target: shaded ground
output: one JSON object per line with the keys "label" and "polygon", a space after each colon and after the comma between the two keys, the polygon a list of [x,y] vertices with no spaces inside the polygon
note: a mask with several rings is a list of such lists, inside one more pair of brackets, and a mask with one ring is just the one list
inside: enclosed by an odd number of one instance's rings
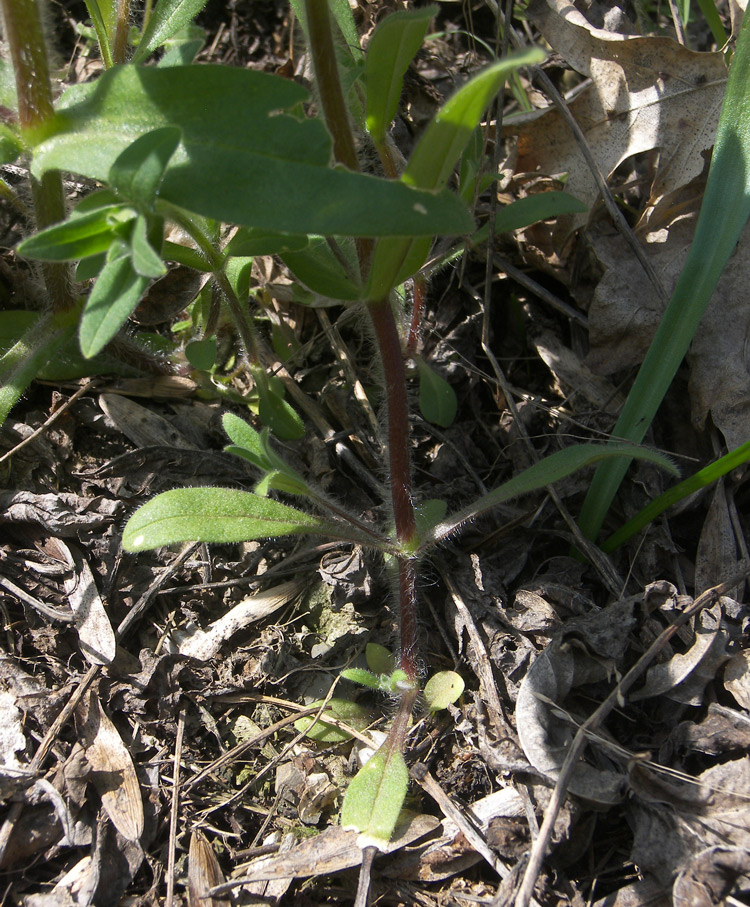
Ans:
{"label": "shaded ground", "polygon": [[[254,880],[217,903],[349,904],[356,890],[358,847],[336,824],[341,795],[357,764],[352,742],[315,746],[294,728],[300,711],[325,695],[344,664],[360,663],[367,641],[393,647],[395,622],[384,565],[352,546],[289,541],[131,556],[120,551],[119,534],[131,510],[162,490],[195,483],[251,487],[258,478],[245,462],[222,452],[221,413],[231,406],[189,377],[36,383],[3,429],[2,557],[4,762],[3,903],[33,905],[187,903],[189,883],[197,905],[210,884],[237,876]],[[750,717],[744,581],[704,599],[691,617],[692,596],[726,579],[727,557],[704,553],[709,498],[698,498],[596,568],[571,555],[574,541],[565,513],[576,515],[590,476],[581,474],[557,487],[558,503],[545,494],[503,508],[468,528],[425,566],[420,587],[425,670],[456,669],[468,688],[457,706],[434,717],[421,711],[409,738],[407,761],[418,768],[407,805],[416,816],[413,842],[375,861],[372,890],[374,904],[512,904],[561,763],[579,724],[591,715],[666,628],[690,616],[654,657],[659,664],[591,733],[584,766],[573,773],[535,893],[538,903],[598,903],[628,885],[628,904],[749,902],[748,815]],[[587,385],[585,310],[571,318],[498,268],[485,300],[485,248],[433,279],[427,305],[422,350],[459,395],[458,417],[442,430],[414,415],[414,475],[419,497],[461,505],[576,437],[600,439],[614,425],[618,386]],[[279,266],[262,260],[255,271],[268,328],[283,324],[294,354],[286,368],[314,407],[306,439],[284,450],[301,471],[360,513],[384,519],[380,381],[362,319],[337,309],[318,311],[291,304]],[[290,32],[281,5],[210,4],[203,16],[212,59],[279,69],[289,61]],[[408,128],[480,60],[465,36],[455,33],[419,62],[403,117]],[[653,443],[677,453],[710,457],[711,439],[689,427],[682,375],[654,429]],[[538,258],[542,245],[503,239],[495,250],[570,306],[572,298]],[[662,477],[650,468],[637,466],[618,504],[614,528],[661,490]],[[376,732],[388,722],[390,703],[342,683],[335,694],[368,705]],[[3,261],[9,306],[33,290],[9,251]],[[104,616],[118,631],[117,656],[106,668],[93,667]],[[244,625],[225,639],[200,632],[244,602]],[[746,495],[739,475],[726,484],[742,530]],[[568,265],[579,300],[589,279],[582,253]],[[492,41],[490,17],[478,9],[470,27]],[[146,319],[164,333],[178,312]],[[449,10],[444,21],[455,32],[468,26]],[[721,549],[723,523],[706,537]],[[233,388],[248,388],[240,367]]]}

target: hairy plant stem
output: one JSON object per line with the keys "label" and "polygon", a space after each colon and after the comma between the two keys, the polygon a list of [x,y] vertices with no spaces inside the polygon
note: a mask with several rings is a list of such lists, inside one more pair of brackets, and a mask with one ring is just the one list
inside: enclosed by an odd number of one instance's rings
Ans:
{"label": "hairy plant stem", "polygon": [[115,31],[112,46],[112,57],[115,64],[126,62],[127,47],[130,22],[130,0],[118,0],[117,5]]}
{"label": "hairy plant stem", "polygon": [[[401,645],[400,667],[411,681],[416,680],[418,670],[416,576],[414,563],[406,552],[416,545],[417,537],[415,513],[412,498],[409,447],[409,418],[405,371],[401,343],[393,311],[389,299],[385,297],[367,302],[367,309],[373,325],[385,375],[391,497],[397,539],[403,554],[397,555]],[[305,0],[308,35],[322,110],[332,138],[335,159],[349,169],[359,171],[359,163],[339,74],[327,0]],[[372,241],[359,239],[357,245],[361,275],[365,278],[372,250]],[[414,702],[413,698],[407,708],[410,714]]]}
{"label": "hairy plant stem", "polygon": [[[19,126],[26,132],[40,131],[54,117],[54,110],[44,34],[37,0],[0,0],[4,23],[6,39],[8,43],[15,76],[18,101]],[[63,220],[66,214],[62,180],[58,171],[49,171],[39,180],[31,178],[32,197],[37,225],[40,229]],[[66,263],[43,263],[42,271],[51,307],[54,312],[68,311],[75,303],[76,297],[73,291],[70,266]]]}

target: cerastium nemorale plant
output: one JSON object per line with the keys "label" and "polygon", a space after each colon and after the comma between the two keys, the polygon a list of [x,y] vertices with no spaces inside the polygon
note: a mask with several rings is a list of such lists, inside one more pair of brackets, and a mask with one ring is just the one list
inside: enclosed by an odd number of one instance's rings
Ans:
{"label": "cerastium nemorale plant", "polygon": [[[208,274],[235,324],[258,389],[261,431],[231,413],[223,416],[230,451],[249,460],[262,474],[254,491],[209,487],[173,489],[150,500],[128,520],[122,546],[131,553],[189,541],[231,543],[271,537],[317,535],[379,551],[390,570],[401,630],[395,662],[373,647],[368,651],[370,671],[354,669],[346,677],[399,698],[386,741],[354,779],[343,800],[342,822],[359,830],[363,847],[382,847],[392,836],[407,792],[408,772],[403,753],[409,721],[420,693],[417,580],[420,561],[468,522],[508,499],[545,487],[598,460],[622,455],[645,458],[671,469],[664,457],[634,445],[580,445],[557,452],[450,516],[442,501],[415,502],[410,461],[410,436],[405,357],[414,351],[405,344],[394,291],[423,268],[435,236],[470,235],[475,224],[463,200],[473,193],[460,185],[458,195],[445,187],[503,81],[519,67],[540,61],[544,54],[535,48],[514,54],[478,73],[439,109],[401,170],[389,134],[401,92],[404,73],[423,42],[435,7],[391,14],[377,26],[365,54],[360,48],[348,3],[333,2],[334,26],[327,0],[309,0],[295,7],[306,33],[314,66],[319,117],[305,115],[309,93],[296,83],[266,73],[193,63],[190,41],[178,42],[155,66],[145,64],[150,54],[176,35],[203,4],[200,0],[160,0],[142,32],[132,63],[124,64],[122,23],[111,12],[122,4],[90,0],[107,70],[91,83],[72,87],[58,100],[36,89],[43,58],[27,54],[18,43],[42,44],[42,31],[7,28],[34,20],[33,0],[2,0],[22,114],[15,130],[5,125],[0,148],[6,160],[25,152],[30,155],[39,231],[19,245],[20,254],[43,261],[51,305],[0,359],[0,414],[2,418],[57,349],[77,335],[83,361],[90,361],[117,340],[149,283],[165,273],[168,261]],[[294,275],[315,294],[362,308],[372,329],[384,384],[389,520],[379,526],[351,512],[291,467],[273,445],[269,429],[286,438],[299,437],[305,426],[262,368],[261,346],[249,313],[248,265],[253,255],[279,253]],[[65,221],[59,170],[76,173],[102,184]],[[461,679],[447,671],[428,682],[424,693],[432,708],[444,707],[461,694]],[[371,138],[386,177],[361,173],[352,124]],[[549,192],[528,221],[577,210],[576,199]],[[440,380],[422,362],[419,375],[445,396]],[[185,243],[165,240],[167,225],[180,227]],[[226,244],[221,223],[237,228]],[[215,312],[203,325],[208,335],[216,321]],[[68,261],[78,261],[75,287]],[[301,508],[276,496],[300,500]]]}

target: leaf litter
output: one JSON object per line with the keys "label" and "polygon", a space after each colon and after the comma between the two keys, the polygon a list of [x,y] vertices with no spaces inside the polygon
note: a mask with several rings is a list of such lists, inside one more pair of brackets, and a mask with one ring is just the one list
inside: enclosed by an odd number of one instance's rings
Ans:
{"label": "leaf litter", "polygon": [[[360,657],[367,638],[391,645],[395,621],[381,569],[341,546],[275,541],[124,559],[117,546],[124,513],[163,488],[214,481],[221,468],[232,482],[252,484],[252,475],[220,455],[219,407],[196,398],[187,384],[175,395],[142,383],[123,406],[122,385],[106,387],[98,407],[85,397],[13,459],[2,494],[3,609],[7,650],[2,656],[2,865],[15,902],[31,905],[157,903],[171,890],[172,903],[352,903],[361,853],[354,834],[336,824],[341,795],[354,771],[352,742],[313,743],[295,728],[301,714],[320,714],[337,670]],[[744,539],[731,515],[745,504],[741,475],[733,475],[706,500],[691,501],[641,553],[631,547],[615,563],[630,581],[617,602],[595,571],[569,556],[570,535],[547,498],[498,510],[425,565],[423,638],[431,669],[458,670],[467,692],[446,714],[420,713],[410,736],[406,759],[413,776],[404,827],[374,865],[373,890],[380,903],[515,902],[530,850],[550,816],[549,847],[533,886],[534,903],[716,904],[746,901],[750,888],[747,607],[743,600]],[[588,318],[588,356],[579,330],[513,282],[514,308],[498,296],[488,316],[451,276],[435,281],[424,345],[459,397],[453,425],[416,425],[418,475],[426,496],[459,503],[528,461],[500,389],[479,352],[483,317],[489,320],[526,432],[559,446],[572,431],[607,432],[618,409],[622,375],[640,361],[660,312],[656,295],[611,225],[594,213],[581,240],[561,245],[579,223],[568,219],[502,240],[515,263],[554,273]],[[568,66],[590,79],[571,104],[604,173],[637,176],[638,234],[668,291],[690,240],[693,216],[678,200],[698,197],[726,73],[722,54],[686,51],[670,38],[638,37],[610,16],[595,26],[571,6],[533,3],[532,20]],[[689,357],[691,421],[683,407],[656,426],[665,447],[694,453],[709,447],[707,424],[715,424],[730,447],[748,439],[742,307],[744,237]],[[345,468],[354,461],[370,471],[378,445],[370,415],[352,402],[351,381],[305,315],[292,314],[295,331],[311,345],[297,380],[315,395],[316,424],[336,424],[349,439],[349,458],[302,443],[294,455],[364,510],[378,508],[376,475],[368,485]],[[577,148],[552,108],[521,126],[511,192],[529,178],[568,174],[567,190],[592,203],[597,196]],[[7,451],[32,434],[65,393],[37,387],[0,437]],[[232,11],[230,27],[217,35],[216,52],[236,56],[264,13]],[[434,72],[449,73],[468,58],[458,36],[435,42]],[[372,720],[357,731],[374,739],[387,717],[387,704],[367,692],[358,702]],[[669,635],[632,691],[616,696],[621,680],[665,633]],[[552,790],[583,727],[585,746],[558,805]],[[732,575],[735,583],[691,614],[697,596]],[[579,503],[586,479],[574,478],[559,488],[563,502]],[[599,705],[615,694],[616,706],[601,726],[586,725]],[[344,318],[336,328],[352,350],[364,339]],[[480,283],[485,264],[468,261],[464,279]],[[545,261],[538,253],[546,229],[556,252]],[[368,394],[374,375],[354,374],[359,390]],[[624,507],[646,498],[635,482]],[[596,267],[579,276],[584,247]],[[643,168],[643,154],[659,151],[654,169]],[[334,695],[354,698],[342,681]],[[326,722],[347,725],[330,710]]]}

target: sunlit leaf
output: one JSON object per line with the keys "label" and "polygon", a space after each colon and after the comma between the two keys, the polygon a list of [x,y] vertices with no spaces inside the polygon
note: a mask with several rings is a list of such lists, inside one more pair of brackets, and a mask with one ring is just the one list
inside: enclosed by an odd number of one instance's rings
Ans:
{"label": "sunlit leaf", "polygon": [[346,828],[354,827],[365,837],[368,843],[383,845],[389,841],[396,826],[408,789],[409,774],[403,755],[394,749],[386,742],[370,759],[351,782],[345,796],[341,813],[341,825]]}

